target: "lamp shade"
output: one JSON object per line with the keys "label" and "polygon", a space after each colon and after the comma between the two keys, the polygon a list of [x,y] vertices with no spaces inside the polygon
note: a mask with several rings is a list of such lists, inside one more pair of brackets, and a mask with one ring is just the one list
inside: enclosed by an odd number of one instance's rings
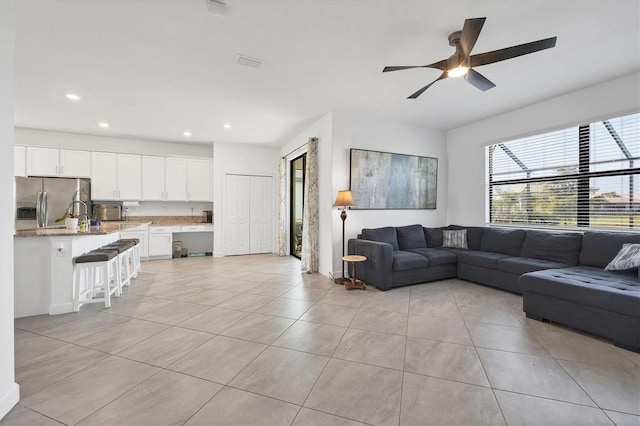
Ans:
{"label": "lamp shade", "polygon": [[333,206],[344,207],[354,206],[353,197],[352,199],[351,191],[347,190],[343,190],[339,191],[336,199]]}

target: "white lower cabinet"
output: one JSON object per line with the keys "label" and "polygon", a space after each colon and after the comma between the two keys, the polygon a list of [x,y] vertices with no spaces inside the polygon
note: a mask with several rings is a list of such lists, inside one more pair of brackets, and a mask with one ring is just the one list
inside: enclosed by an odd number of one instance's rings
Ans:
{"label": "white lower cabinet", "polygon": [[120,232],[121,238],[131,239],[136,238],[140,241],[139,246],[140,260],[145,261],[149,260],[149,224],[144,224],[137,228],[128,230],[124,230]]}
{"label": "white lower cabinet", "polygon": [[148,255],[150,260],[155,259],[168,259],[172,257],[173,243],[173,232],[180,232],[180,226],[149,226],[149,242]]}

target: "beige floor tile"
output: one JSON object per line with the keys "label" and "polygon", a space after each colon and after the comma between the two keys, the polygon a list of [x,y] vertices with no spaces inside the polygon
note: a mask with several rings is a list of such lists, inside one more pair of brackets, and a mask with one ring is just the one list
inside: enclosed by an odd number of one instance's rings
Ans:
{"label": "beige floor tile", "polygon": [[627,369],[636,368],[637,364],[621,353],[610,344],[593,337],[563,329],[532,329],[531,332],[551,354],[554,358],[572,361],[595,364]]}
{"label": "beige floor tile", "polygon": [[243,293],[237,295],[218,305],[217,306],[222,308],[239,310],[253,312],[257,310],[268,303],[275,299],[271,297]]}
{"label": "beige floor tile", "polygon": [[32,358],[48,353],[56,349],[66,345],[63,341],[58,340],[35,334],[23,332],[25,333],[14,337],[15,360],[16,366],[17,366]]}
{"label": "beige floor tile", "polygon": [[564,425],[568,426],[579,425],[583,426],[592,425],[612,426],[613,424],[599,408],[585,406],[525,395],[502,391],[494,391],[509,426],[524,425]]}
{"label": "beige floor tile", "polygon": [[302,407],[298,414],[291,426],[364,426],[365,424],[344,418]]}
{"label": "beige floor tile", "polygon": [[258,313],[294,319],[298,319],[315,303],[306,301],[282,298],[276,298],[256,311]]}
{"label": "beige floor tile", "polygon": [[180,327],[217,334],[232,326],[233,325],[250,314],[249,312],[214,307],[193,316],[184,321],[179,323]]}
{"label": "beige floor tile", "polygon": [[403,336],[351,329],[349,329],[345,334],[332,357],[351,361],[360,362],[387,368],[402,370],[404,365],[405,346],[406,338]]}
{"label": "beige floor tile", "polygon": [[112,356],[80,372],[59,381],[22,400],[24,405],[47,416],[66,424],[74,424],[78,422],[159,371],[158,368]]}
{"label": "beige floor tile", "polygon": [[409,307],[409,296],[397,296],[386,293],[373,294],[369,294],[361,306],[361,309],[371,309],[383,311],[397,312],[407,314]]}
{"label": "beige floor tile", "polygon": [[226,384],[241,371],[265,349],[266,345],[220,336],[216,336],[188,354],[167,367],[172,370],[219,383]]}
{"label": "beige floor tile", "polygon": [[608,410],[604,410],[605,414],[611,419],[616,426],[640,426],[640,416],[622,413]]}
{"label": "beige floor tile", "polygon": [[79,344],[96,350],[113,354],[117,353],[158,333],[168,328],[168,326],[163,324],[135,319],[131,319],[124,323],[116,325],[106,330],[102,330],[85,337]]}
{"label": "beige floor tile", "polygon": [[165,299],[150,297],[137,296],[132,294],[124,295],[116,301],[113,301],[111,308],[100,310],[105,313],[122,315],[135,318],[139,318],[156,310],[171,304],[172,301]]}
{"label": "beige floor tile", "polygon": [[263,283],[255,287],[246,291],[245,293],[271,297],[276,297],[280,296],[290,290],[295,286],[286,285],[270,284]]}
{"label": "beige floor tile", "polygon": [[473,340],[474,344],[478,347],[514,352],[545,357],[549,357],[550,355],[530,331],[525,328],[519,327],[511,327],[493,324],[481,323],[476,323],[467,321],[466,324]]}
{"label": "beige floor tile", "polygon": [[81,321],[74,321],[66,322],[43,330],[38,333],[54,338],[73,343],[78,343],[91,334],[101,331],[107,330],[119,324],[122,324],[131,320],[127,317],[97,312],[95,312],[90,315],[83,315]]}
{"label": "beige floor tile", "polygon": [[271,274],[266,274],[262,282],[266,284],[276,285],[283,286],[289,286],[293,287],[303,282],[303,278],[299,275],[293,275]]}
{"label": "beige floor tile", "polygon": [[373,310],[360,310],[351,323],[350,327],[363,330],[372,331],[402,335],[406,335],[407,327],[408,315],[399,313]]}
{"label": "beige floor tile", "polygon": [[96,314],[92,311],[84,309],[78,312],[56,315],[41,315],[19,318],[14,319],[14,325],[16,329],[23,330],[35,333],[40,333],[48,329],[52,329],[59,325],[81,319],[85,319]]}
{"label": "beige floor tile", "polygon": [[490,382],[493,388],[568,402],[590,406],[594,406],[593,402],[557,362],[551,358],[537,357],[529,355],[478,348],[477,350]]}
{"label": "beige floor tile", "polygon": [[323,324],[302,321],[298,321],[286,330],[272,345],[275,346],[326,356],[331,356],[339,343],[347,328]]}
{"label": "beige floor tile", "polygon": [[304,321],[308,321],[346,327],[351,323],[357,312],[357,308],[321,303],[317,303],[307,311],[300,319]]}
{"label": "beige floor tile", "polygon": [[402,400],[401,425],[424,426],[422,425],[506,425],[504,419],[491,389],[429,377],[405,373],[403,385]]}
{"label": "beige floor tile", "polygon": [[413,338],[408,338],[406,347],[405,366],[405,371],[482,386],[489,387],[489,383],[479,358],[474,347],[470,346]]}
{"label": "beige floor tile", "polygon": [[242,293],[254,288],[258,286],[259,282],[245,281],[234,279],[230,280],[215,286],[215,289],[225,291],[229,291],[237,293]]}
{"label": "beige floor tile", "polygon": [[169,325],[175,325],[195,315],[208,309],[207,306],[189,303],[179,302],[172,302],[171,304],[167,305],[148,313],[138,316],[139,319],[147,320]]}
{"label": "beige floor tile", "polygon": [[171,327],[160,332],[118,353],[119,356],[164,368],[170,364],[198,347],[212,338],[214,336],[207,333],[176,327]]}
{"label": "beige floor tile", "polygon": [[326,294],[328,290],[311,288],[299,285],[286,292],[281,295],[281,297],[291,299],[308,301],[309,302],[316,302]]}
{"label": "beige floor tile", "polygon": [[311,354],[281,348],[269,347],[230,382],[230,386],[300,405],[304,402],[327,362],[329,358]]}
{"label": "beige floor tile", "polygon": [[516,327],[522,327],[522,323],[518,319],[512,312],[512,311],[502,304],[491,302],[493,303],[479,304],[459,304],[460,311],[465,321],[472,322],[477,322],[495,324]]}
{"label": "beige floor tile", "polygon": [[232,388],[225,388],[220,392],[185,424],[189,426],[215,426],[219,425],[250,426],[256,425],[289,426],[300,408],[296,405]]}
{"label": "beige floor tile", "polygon": [[320,303],[324,303],[329,304],[359,308],[364,302],[367,297],[367,291],[355,290],[347,291],[341,286],[331,288],[320,300]]}
{"label": "beige floor tile", "polygon": [[20,393],[22,399],[26,398],[49,385],[61,379],[99,362],[107,358],[107,354],[71,344],[63,344],[65,345],[46,353],[22,362],[16,364],[15,372],[16,382],[20,384]]}
{"label": "beige floor tile", "polygon": [[0,419],[0,426],[60,426],[62,424],[41,414],[17,404],[7,414],[4,418]]}
{"label": "beige floor tile", "polygon": [[640,368],[632,369],[622,369],[591,364],[586,364],[561,360],[560,363],[597,404],[602,408],[636,415],[640,415]]}
{"label": "beige floor tile", "polygon": [[364,423],[386,425],[397,425],[399,420],[402,379],[402,372],[395,370],[335,359],[331,359],[323,372],[304,405],[309,408],[347,418]]}
{"label": "beige floor tile", "polygon": [[424,315],[428,316],[463,320],[457,304],[453,299],[449,301],[442,301],[435,299],[425,297],[415,298],[412,296],[410,301],[409,312],[411,314]]}
{"label": "beige floor tile", "polygon": [[254,313],[239,321],[234,325],[220,333],[223,335],[265,344],[270,344],[276,339],[290,326],[294,323],[294,320],[285,318],[259,314]]}
{"label": "beige floor tile", "polygon": [[215,306],[237,295],[237,293],[215,289],[210,289],[182,298],[181,301],[189,303],[193,303],[212,306]]}
{"label": "beige floor tile", "polygon": [[421,315],[409,315],[407,334],[408,336],[459,344],[472,345],[472,341],[464,321],[460,319],[455,319],[425,316]]}
{"label": "beige floor tile", "polygon": [[184,423],[218,392],[222,389],[222,385],[177,373],[165,370],[158,373],[121,396],[82,421],[79,425],[147,425],[151,426],[168,425],[180,425]]}

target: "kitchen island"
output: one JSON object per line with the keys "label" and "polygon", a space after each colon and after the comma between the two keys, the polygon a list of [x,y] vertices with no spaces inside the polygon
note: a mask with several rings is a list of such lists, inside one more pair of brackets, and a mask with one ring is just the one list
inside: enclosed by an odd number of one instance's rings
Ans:
{"label": "kitchen island", "polygon": [[43,314],[58,314],[72,312],[73,302],[73,258],[119,239],[121,231],[137,229],[147,223],[109,222],[97,227],[90,227],[85,231],[71,231],[61,227],[55,227],[21,230],[15,232],[14,239],[14,318]]}

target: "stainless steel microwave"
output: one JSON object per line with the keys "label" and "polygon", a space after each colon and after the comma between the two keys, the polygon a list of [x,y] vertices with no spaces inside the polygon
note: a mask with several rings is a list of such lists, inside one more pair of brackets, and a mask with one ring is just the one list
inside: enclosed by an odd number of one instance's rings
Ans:
{"label": "stainless steel microwave", "polygon": [[97,220],[106,221],[118,221],[123,219],[123,213],[122,203],[116,202],[111,203],[95,203],[93,206],[93,214]]}

